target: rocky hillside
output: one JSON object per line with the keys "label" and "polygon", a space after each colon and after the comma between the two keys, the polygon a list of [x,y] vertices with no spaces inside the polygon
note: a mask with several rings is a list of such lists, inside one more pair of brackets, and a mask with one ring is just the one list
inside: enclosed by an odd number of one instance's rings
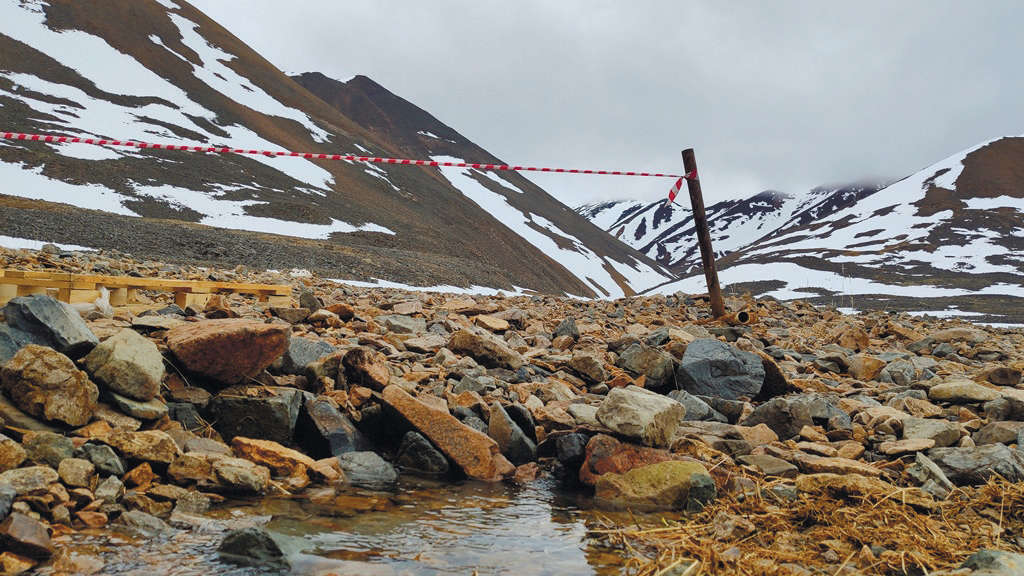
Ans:
{"label": "rocky hillside", "polygon": [[[845,188],[831,192],[819,188],[806,203],[775,194],[763,194],[746,201],[712,206],[708,210],[723,286],[784,299],[801,298],[855,309],[874,308],[963,316],[976,321],[1024,323],[1024,180],[1024,138],[1008,137],[987,142],[953,155],[877,192],[870,188]],[[651,220],[662,208],[629,205],[618,218],[609,217],[601,206],[580,209],[586,215],[595,214],[600,224],[624,239],[639,237],[649,243],[637,246],[642,251],[685,255],[682,260],[671,260],[678,271],[696,275],[657,289],[663,292],[704,290],[692,227],[683,230],[674,243],[659,244],[645,227],[651,221],[663,235],[669,231],[667,216]]]}
{"label": "rocky hillside", "polygon": [[[362,280],[381,279],[416,285],[474,285],[586,296],[618,296],[643,290],[673,277],[648,259],[613,240],[521,176],[433,168],[382,166],[366,163],[105,148],[86,145],[0,142],[0,236],[133,251],[141,256],[279,268],[314,267],[326,275]],[[0,12],[0,123],[5,131],[128,139],[169,143],[398,157],[428,155],[497,162],[493,157],[419,109],[363,77],[344,84],[313,75],[293,80],[185,1],[93,2],[27,0],[5,3]]]}
{"label": "rocky hillside", "polygon": [[[802,302],[727,300],[756,314],[757,323],[735,327],[710,319],[706,304],[685,295],[658,295],[613,301],[544,297],[475,297],[344,286],[324,279],[251,269],[213,270],[48,248],[42,252],[0,250],[3,267],[187,278],[214,275],[245,281],[291,283],[297,307],[269,308],[243,296],[214,297],[203,309],[177,309],[163,293],[141,293],[142,303],[116,309],[97,303],[74,309],[43,294],[14,298],[2,310],[0,333],[0,558],[6,571],[41,567],[71,573],[143,570],[158,556],[185,571],[227,570],[232,563],[279,569],[320,554],[319,573],[378,570],[386,559],[369,550],[281,549],[272,530],[240,526],[246,512],[225,513],[228,501],[293,503],[301,512],[289,526],[333,515],[378,522],[397,508],[420,504],[399,488],[414,477],[444,482],[507,482],[572,494],[606,512],[590,529],[603,564],[664,573],[683,562],[688,573],[733,574],[741,566],[766,574],[917,574],[903,566],[927,566],[930,574],[965,566],[957,575],[1013,574],[980,570],[1024,560],[1018,532],[1024,528],[1024,381],[1024,333],[878,312],[854,318]],[[419,554],[392,560],[428,570],[434,560]],[[524,560],[520,573],[545,573]]]}

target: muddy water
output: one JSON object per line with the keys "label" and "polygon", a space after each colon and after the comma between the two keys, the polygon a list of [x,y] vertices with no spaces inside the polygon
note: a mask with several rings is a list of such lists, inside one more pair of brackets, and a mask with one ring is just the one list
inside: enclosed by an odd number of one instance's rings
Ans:
{"label": "muddy water", "polygon": [[[418,481],[405,482],[392,494],[353,489],[333,498],[279,499],[234,502],[216,508],[204,517],[178,518],[174,524],[191,528],[155,537],[127,533],[112,535],[109,530],[61,536],[57,542],[78,557],[98,558],[103,564],[103,574],[257,574],[260,569],[242,569],[219,562],[215,549],[227,529],[255,524],[265,526],[284,550],[296,574],[425,575],[460,574],[504,574],[527,575],[566,574],[621,575],[623,560],[619,553],[606,547],[592,530],[603,527],[609,516],[591,510],[589,500],[556,491],[550,481],[541,480],[526,486],[491,485],[479,483],[435,484]],[[612,522],[631,522],[629,518],[611,517]]]}

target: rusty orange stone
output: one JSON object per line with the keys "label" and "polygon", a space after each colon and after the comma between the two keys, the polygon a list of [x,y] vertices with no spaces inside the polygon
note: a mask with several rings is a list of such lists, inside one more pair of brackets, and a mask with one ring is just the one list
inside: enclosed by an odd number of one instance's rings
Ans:
{"label": "rusty orange stone", "polygon": [[398,412],[414,427],[428,438],[450,459],[454,462],[471,478],[487,481],[497,481],[513,473],[515,468],[500,452],[497,443],[486,435],[463,424],[449,413],[438,410],[410,395],[397,385],[391,385],[384,389],[382,396],[384,401]]}
{"label": "rusty orange stone", "polygon": [[590,439],[586,447],[585,460],[579,472],[579,478],[582,483],[593,486],[601,475],[609,473],[621,474],[636,468],[664,461],[690,459],[684,456],[677,455],[665,450],[624,443],[610,436],[603,434],[599,434]]}
{"label": "rusty orange stone", "polygon": [[271,324],[245,319],[223,319],[184,324],[167,331],[167,345],[176,358],[190,371],[226,384],[236,384],[256,376],[286,351],[291,330],[289,325]]}

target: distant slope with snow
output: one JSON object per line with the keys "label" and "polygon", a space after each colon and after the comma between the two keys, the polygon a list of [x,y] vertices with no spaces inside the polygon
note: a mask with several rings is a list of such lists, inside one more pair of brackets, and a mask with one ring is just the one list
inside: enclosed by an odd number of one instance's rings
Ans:
{"label": "distant slope with snow", "polygon": [[[1024,137],[1007,137],[986,142],[953,155],[844,208],[819,217],[796,216],[778,229],[726,256],[718,263],[722,285],[784,299],[807,298],[820,302],[842,302],[844,306],[882,308],[913,311],[954,309],[983,319],[1024,323]],[[658,287],[656,292],[706,292],[702,275],[696,275]]]}
{"label": "distant slope with snow", "polygon": [[[617,296],[640,291],[674,277],[648,258],[620,244],[519,175],[472,175],[509,202],[493,215],[462,177],[433,168],[256,156],[206,154],[0,140],[0,236],[86,246],[177,254],[179,258],[231,262],[232,255],[216,244],[234,245],[247,235],[262,235],[258,241],[280,246],[270,256],[291,255],[274,267],[319,267],[324,274],[368,281],[376,278],[410,284],[479,286],[592,296]],[[0,125],[6,131],[153,141],[161,143],[401,157],[490,155],[428,115],[408,114],[410,104],[361,76],[347,81],[358,88],[358,104],[347,111],[282,72],[184,0],[97,3],[68,0],[33,0],[0,4]],[[223,230],[220,243],[202,227]],[[117,225],[116,231],[94,224],[100,221]],[[109,215],[85,217],[89,209]]]}

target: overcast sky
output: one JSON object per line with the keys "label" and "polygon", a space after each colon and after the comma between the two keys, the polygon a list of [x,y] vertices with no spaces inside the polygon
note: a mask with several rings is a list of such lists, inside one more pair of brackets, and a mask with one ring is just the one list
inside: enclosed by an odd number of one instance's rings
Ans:
{"label": "overcast sky", "polygon": [[[695,147],[707,204],[771,189],[797,193],[818,184],[874,177],[902,177],[959,150],[996,136],[1024,134],[1024,31],[1024,2],[985,0],[980,2],[921,0],[841,2],[602,1],[562,0],[375,2],[191,0],[196,5],[286,72],[318,71],[339,79],[362,73],[431,113],[506,162],[564,167],[680,171],[680,149]],[[531,177],[568,205],[615,198],[663,198],[671,181],[621,177],[540,175]]]}

